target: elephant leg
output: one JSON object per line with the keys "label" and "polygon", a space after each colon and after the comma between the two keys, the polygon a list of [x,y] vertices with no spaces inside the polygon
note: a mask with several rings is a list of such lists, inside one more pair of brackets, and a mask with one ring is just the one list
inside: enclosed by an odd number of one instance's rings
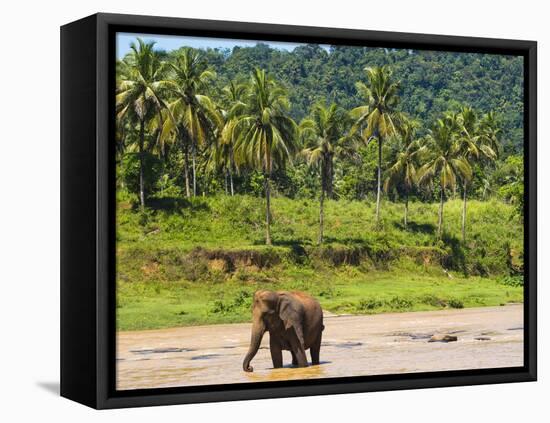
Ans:
{"label": "elephant leg", "polygon": [[302,340],[303,338],[299,336],[295,336],[291,343],[291,350],[293,354],[296,358],[296,365],[299,367],[307,367],[308,365],[307,358],[305,352],[304,345]]}
{"label": "elephant leg", "polygon": [[292,359],[292,364],[296,366],[298,363],[296,355],[293,351],[291,351]]}
{"label": "elephant leg", "polygon": [[303,347],[298,347],[295,352],[297,364],[298,367],[308,367],[308,364],[306,355],[304,350]]}
{"label": "elephant leg", "polygon": [[280,343],[277,341],[270,334],[270,350],[274,369],[275,368],[280,368],[283,366],[282,353],[282,349]]}
{"label": "elephant leg", "polygon": [[322,335],[322,332],[320,332],[317,338],[310,348],[310,352],[312,360],[312,364],[317,366],[320,362],[319,358],[320,356],[320,351]]}

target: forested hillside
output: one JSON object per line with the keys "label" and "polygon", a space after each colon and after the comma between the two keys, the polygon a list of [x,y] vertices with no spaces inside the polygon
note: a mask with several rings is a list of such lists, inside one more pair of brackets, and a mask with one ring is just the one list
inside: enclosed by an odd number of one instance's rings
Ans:
{"label": "forested hillside", "polygon": [[264,43],[256,46],[219,51],[209,50],[206,57],[218,74],[217,85],[222,86],[230,80],[246,79],[255,67],[265,69],[288,88],[292,117],[298,121],[305,117],[314,101],[323,99],[337,104],[345,109],[351,109],[362,103],[355,87],[356,82],[365,78],[363,69],[367,66],[391,65],[395,78],[401,82],[400,103],[399,109],[418,119],[423,123],[422,128],[428,128],[432,121],[442,113],[466,104],[482,112],[494,111],[501,117],[503,134],[502,141],[506,152],[521,152],[523,144],[523,61],[522,57],[469,53],[401,50],[361,47],[332,46],[329,51],[317,45],[299,46],[291,52],[273,49]]}

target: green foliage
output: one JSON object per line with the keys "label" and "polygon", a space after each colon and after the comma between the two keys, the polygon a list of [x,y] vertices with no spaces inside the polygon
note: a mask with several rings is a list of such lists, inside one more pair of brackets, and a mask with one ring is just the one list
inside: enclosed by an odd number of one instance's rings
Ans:
{"label": "green foliage", "polygon": [[[152,46],[141,43],[136,47],[139,54],[129,54],[117,65],[118,101],[120,105],[118,119],[128,123],[118,131],[119,145],[123,153],[139,141],[137,120],[132,118],[132,108],[125,108],[140,85],[129,84],[132,66],[143,56],[149,65],[140,65],[158,96],[159,102],[144,102],[149,105],[144,147],[169,162],[165,172],[185,194],[185,176],[195,172],[196,195],[224,192],[227,186],[227,169],[231,170],[235,192],[250,192],[250,180],[255,173],[230,162],[236,120],[247,103],[247,82],[255,68],[262,69],[287,93],[289,117],[298,122],[309,115],[313,104],[320,102],[333,103],[344,110],[351,110],[365,103],[365,90],[357,91],[356,83],[367,89],[364,67],[391,70],[392,79],[399,82],[399,101],[394,104],[397,111],[413,117],[418,123],[418,136],[422,138],[436,119],[449,110],[457,111],[460,105],[467,104],[480,115],[488,114],[480,121],[483,128],[494,128],[485,138],[498,141],[501,160],[505,160],[511,153],[521,154],[523,143],[523,65],[520,57],[464,53],[414,51],[356,47],[334,46],[328,51],[316,45],[301,46],[291,52],[272,49],[263,43],[253,47],[200,51],[187,48],[163,54],[156,54]],[[358,151],[335,163],[334,196],[360,200],[373,193],[372,161],[365,161],[362,153]],[[292,169],[288,168],[274,177],[274,189],[293,197],[311,197],[316,190],[305,179],[292,179]],[[484,198],[498,192],[500,186],[491,176],[493,169],[488,167],[484,173],[475,172],[470,196]],[[164,105],[173,112],[162,112],[163,133],[157,133],[159,122],[154,119],[156,107]],[[384,148],[382,163],[384,171],[394,162],[395,151]],[[423,200],[434,199],[435,192],[413,190],[412,195]],[[160,184],[153,184],[145,193],[150,196],[162,189]],[[196,171],[191,170],[190,159],[196,148]],[[178,95],[186,90],[193,92],[184,103]],[[519,187],[516,193],[502,192],[501,196],[520,198]],[[396,187],[399,196],[403,194],[401,187]],[[181,155],[186,144],[187,156]],[[176,104],[190,104],[179,109]],[[163,67],[161,59],[171,65]],[[179,155],[179,160],[173,160],[172,155]],[[188,170],[184,172],[184,161]]]}
{"label": "green foliage", "polygon": [[[121,172],[119,176],[119,183],[122,183],[129,192],[135,193],[139,192],[140,159],[138,154],[126,154],[120,164]],[[164,170],[164,164],[159,158],[149,152],[145,152],[143,155],[143,167],[145,187],[147,192],[163,191],[163,189],[158,190],[157,183],[162,184],[162,178],[161,176]]]}
{"label": "green foliage", "polygon": [[[327,200],[325,213],[327,246],[320,248],[316,247],[318,232],[318,200],[294,200],[283,197],[274,197],[272,228],[276,245],[264,251],[274,251],[284,262],[288,256],[301,260],[304,256],[309,260],[320,257],[322,263],[354,263],[377,266],[397,266],[405,258],[421,265],[428,259],[430,265],[441,265],[452,271],[469,274],[494,275],[513,273],[522,266],[523,226],[520,218],[515,215],[513,206],[495,200],[488,202],[473,200],[469,203],[471,231],[467,244],[460,242],[460,219],[462,208],[461,200],[449,200],[446,205],[448,224],[445,229],[445,234],[439,241],[436,231],[437,219],[436,214],[437,206],[414,201],[409,204],[410,223],[406,230],[402,223],[402,209],[401,204],[386,202],[382,231],[375,230],[374,207],[366,207],[363,201]],[[156,209],[147,208],[144,212],[135,211],[126,203],[119,203],[117,232],[121,256],[139,246],[140,251],[146,247],[159,255],[157,261],[162,262],[162,254],[175,249],[184,255],[201,246],[208,250],[217,248],[260,251],[264,233],[263,221],[265,217],[262,198],[245,195],[193,198],[189,200],[164,198],[154,202]]]}
{"label": "green foliage", "polygon": [[210,311],[215,314],[220,314],[225,315],[234,313],[238,311],[242,312],[246,310],[250,310],[253,294],[251,291],[241,290],[237,291],[229,301],[217,300],[213,301],[213,306]]}
{"label": "green foliage", "polygon": [[523,287],[524,285],[524,279],[523,275],[509,275],[503,277],[498,280],[501,284],[508,286],[515,287]]}
{"label": "green foliage", "polygon": [[461,300],[453,298],[452,298],[448,300],[448,303],[449,307],[459,309],[464,308],[464,304]]}
{"label": "green foliage", "polygon": [[523,157],[514,155],[508,157],[504,163],[500,163],[493,175],[493,179],[500,188],[498,190],[498,194],[505,200],[513,204],[518,215],[523,217],[524,211],[524,168]]}

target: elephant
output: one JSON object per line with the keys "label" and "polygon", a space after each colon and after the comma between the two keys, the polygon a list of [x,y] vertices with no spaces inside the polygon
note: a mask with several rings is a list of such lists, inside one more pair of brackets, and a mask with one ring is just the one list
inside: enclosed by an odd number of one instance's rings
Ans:
{"label": "elephant", "polygon": [[258,351],[265,331],[269,331],[270,337],[270,350],[274,369],[283,367],[282,350],[290,350],[292,355],[292,364],[299,367],[307,367],[308,363],[305,351],[309,348],[313,365],[318,365],[323,328],[323,313],[319,302],[308,294],[297,291],[281,291],[259,290],[254,295],[252,307],[253,322],[250,346],[243,362],[243,371],[252,373],[253,369],[250,363]]}

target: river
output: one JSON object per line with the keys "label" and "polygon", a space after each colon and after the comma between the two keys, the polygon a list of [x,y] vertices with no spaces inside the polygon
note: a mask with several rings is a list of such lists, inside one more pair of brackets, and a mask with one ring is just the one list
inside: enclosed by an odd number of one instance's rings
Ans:
{"label": "river", "polygon": [[[395,313],[361,316],[327,314],[324,320],[325,328],[321,350],[321,365],[292,369],[290,352],[283,352],[284,369],[273,369],[269,349],[269,334],[265,335],[260,350],[252,362],[255,372],[247,373],[242,370],[242,361],[249,344],[251,323],[186,327],[156,330],[117,332],[117,386],[118,390],[299,379],[388,374],[434,371],[523,366],[523,304],[506,306],[405,313]],[[459,338],[455,343],[427,342],[432,334],[450,334]]]}

